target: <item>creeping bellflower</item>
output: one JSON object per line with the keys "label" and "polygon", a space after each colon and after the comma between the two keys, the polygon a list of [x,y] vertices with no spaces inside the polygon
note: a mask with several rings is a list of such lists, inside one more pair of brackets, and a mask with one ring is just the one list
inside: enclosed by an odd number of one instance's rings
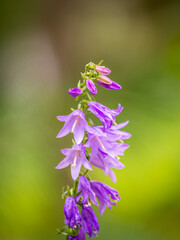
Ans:
{"label": "creeping bellflower", "polygon": [[115,157],[110,156],[110,155],[103,151],[99,149],[97,153],[98,154],[91,154],[90,159],[91,164],[103,170],[105,174],[105,175],[109,175],[112,181],[115,182],[116,182],[116,177],[112,169],[110,168],[120,169],[124,168],[124,165]]}
{"label": "creeping bellflower", "polygon": [[94,115],[100,119],[103,124],[105,128],[110,128],[115,120],[115,116],[119,115],[123,109],[120,104],[119,104],[117,109],[110,109],[103,105],[99,103],[94,101],[91,101],[88,103],[89,109]]}
{"label": "creeping bellflower", "polygon": [[82,212],[81,214],[82,218],[82,222],[84,230],[89,236],[90,238],[93,237],[99,236],[98,235],[99,227],[98,220],[92,209],[92,207],[88,206],[83,206],[82,208]]}
{"label": "creeping bellflower", "polygon": [[97,81],[97,85],[98,85],[107,89],[114,90],[121,90],[122,88],[119,84],[113,81],[111,81],[111,84],[107,84],[103,82],[100,80]]}
{"label": "creeping bellflower", "polygon": [[81,176],[79,177],[78,192],[82,192],[76,197],[76,199],[78,202],[81,196],[83,197],[83,201],[82,199],[81,203],[86,204],[90,203],[89,202],[88,198],[90,198],[91,202],[96,205],[98,206],[98,203],[96,199],[95,194],[91,189],[91,188],[90,184],[88,180],[85,176]]}
{"label": "creeping bellflower", "polygon": [[83,93],[82,89],[76,88],[72,88],[74,89],[70,88],[68,93],[73,97],[76,97],[82,94]]}
{"label": "creeping bellflower", "polygon": [[[61,138],[69,133],[73,133],[74,139],[72,139],[73,146],[70,148],[62,149],[61,151],[65,156],[63,160],[57,165],[56,169],[61,169],[70,165],[71,169],[71,174],[74,181],[73,187],[67,186],[62,195],[65,200],[64,212],[65,216],[65,221],[66,226],[61,229],[59,233],[67,235],[67,240],[85,240],[87,234],[90,238],[98,236],[99,230],[98,220],[91,206],[93,204],[99,207],[100,214],[102,215],[107,207],[112,210],[112,205],[116,205],[116,202],[120,200],[118,191],[101,182],[95,181],[91,181],[88,171],[92,169],[92,165],[104,171],[105,175],[109,175],[112,181],[116,182],[116,176],[113,170],[116,169],[121,169],[125,166],[119,161],[120,156],[124,155],[124,151],[130,146],[123,141],[131,137],[130,133],[120,130],[128,124],[128,121],[118,124],[116,122],[116,117],[120,114],[123,109],[123,107],[119,104],[117,109],[111,109],[98,102],[95,101],[93,95],[97,94],[96,84],[107,89],[116,90],[120,90],[122,87],[117,83],[111,80],[108,76],[111,72],[111,70],[101,65],[102,61],[97,65],[91,62],[85,65],[85,73],[81,73],[82,79],[77,83],[77,88],[69,89],[69,94],[74,97],[76,97],[77,102],[78,100],[77,109],[73,110],[68,116],[57,116],[59,121],[65,122],[63,127],[58,134],[56,138]],[[87,114],[94,114],[103,123],[99,126],[96,126]],[[88,117],[86,122],[87,115]]]}
{"label": "creeping bellflower", "polygon": [[94,192],[95,193],[97,198],[99,199],[100,205],[99,209],[101,214],[102,215],[105,210],[106,206],[111,209],[112,209],[111,205],[116,205],[116,202],[111,201],[111,199],[115,201],[119,201],[120,199],[119,194],[118,196],[118,191],[103,183],[96,181],[91,181],[91,187]]}
{"label": "creeping bellflower", "polygon": [[88,132],[92,132],[91,127],[87,124],[84,113],[80,110],[74,110],[72,113],[66,116],[57,116],[57,119],[60,121],[66,122],[65,123],[63,127],[59,133],[58,132],[57,138],[60,138],[66,135],[71,132],[74,134],[74,137],[77,144],[80,144],[82,141],[84,137],[84,130],[86,130]]}
{"label": "creeping bellflower", "polygon": [[67,157],[59,163],[56,168],[57,169],[61,169],[66,167],[71,164],[71,173],[72,177],[74,180],[77,179],[78,175],[79,175],[80,171],[82,165],[89,170],[92,170],[92,168],[89,162],[86,158],[85,149],[83,145],[82,144],[76,145],[76,144],[70,149],[62,149],[61,152]]}
{"label": "creeping bellflower", "polygon": [[86,85],[91,94],[95,95],[96,93],[97,95],[97,89],[94,82],[90,79],[87,79],[86,81]]}
{"label": "creeping bellflower", "polygon": [[65,201],[64,210],[65,217],[65,221],[64,221],[67,226],[68,224],[71,228],[75,228],[75,229],[80,226],[81,226],[82,222],[81,215],[80,215],[78,207],[77,207],[75,199],[72,197],[67,197]]}

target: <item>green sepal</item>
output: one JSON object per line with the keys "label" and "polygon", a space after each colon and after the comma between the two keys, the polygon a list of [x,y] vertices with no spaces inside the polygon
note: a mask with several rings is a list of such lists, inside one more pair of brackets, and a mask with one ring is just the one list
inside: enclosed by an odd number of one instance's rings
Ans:
{"label": "green sepal", "polygon": [[57,229],[57,234],[62,234],[68,236],[77,236],[79,232],[79,227],[77,227],[77,229],[72,228],[74,229],[70,228],[67,224],[66,226],[64,226],[61,230]]}

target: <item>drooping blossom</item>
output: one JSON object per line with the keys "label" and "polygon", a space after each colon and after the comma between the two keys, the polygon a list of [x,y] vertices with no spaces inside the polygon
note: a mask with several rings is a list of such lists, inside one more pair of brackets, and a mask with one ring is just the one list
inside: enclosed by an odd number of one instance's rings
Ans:
{"label": "drooping blossom", "polygon": [[[120,199],[118,192],[118,191],[103,183],[96,181],[91,181],[90,183],[93,191],[95,193],[97,198],[99,199],[100,205],[99,209],[101,214],[102,215],[105,210],[106,206],[110,209],[112,209],[111,205],[115,205],[116,207],[116,202],[113,202],[115,201],[119,201]],[[111,201],[111,199],[114,200],[114,201]]]}
{"label": "drooping blossom", "polygon": [[70,236],[69,235],[68,240],[85,240],[85,233],[83,228],[82,226],[79,230],[79,231],[77,236]]}
{"label": "drooping blossom", "polygon": [[96,71],[97,71],[102,74],[105,75],[109,75],[111,72],[111,70],[105,67],[101,66],[96,66]]}
{"label": "drooping blossom", "polygon": [[80,213],[78,207],[77,207],[75,199],[72,197],[67,197],[65,201],[64,209],[65,219],[64,223],[72,228],[76,229],[76,228],[81,226],[82,225],[82,221]]}
{"label": "drooping blossom", "polygon": [[89,203],[88,197],[90,199],[92,203],[98,206],[98,203],[96,199],[95,194],[91,189],[90,183],[86,177],[84,176],[80,176],[79,179],[78,188],[77,192],[82,192],[76,197],[76,201],[80,201],[79,200],[82,195],[83,199],[81,202],[81,203],[86,204],[88,205]]}
{"label": "drooping blossom", "polygon": [[82,89],[76,88],[72,88],[74,89],[70,88],[68,93],[73,97],[76,97],[82,94],[83,93]]}
{"label": "drooping blossom", "polygon": [[114,90],[121,90],[122,88],[119,84],[113,81],[111,81],[111,84],[107,84],[99,80],[98,80],[96,84],[107,89]]}
{"label": "drooping blossom", "polygon": [[96,93],[97,95],[97,89],[94,82],[90,79],[87,79],[86,81],[86,85],[91,94],[95,95]]}
{"label": "drooping blossom", "polygon": [[104,75],[99,75],[97,79],[99,83],[100,82],[101,82],[108,85],[108,84],[111,85],[112,84],[112,80],[106,76]]}
{"label": "drooping blossom", "polygon": [[96,129],[98,128],[102,130],[102,131],[107,134],[106,135],[109,141],[124,140],[126,140],[130,138],[131,136],[131,134],[127,132],[119,130],[120,129],[126,126],[129,122],[130,121],[127,121],[119,124],[113,125],[112,124],[111,128],[106,129],[101,126],[97,126]]}
{"label": "drooping blossom", "polygon": [[91,153],[90,160],[91,164],[103,170],[105,174],[105,175],[109,175],[110,177],[113,182],[116,182],[116,176],[112,169],[110,168],[120,169],[124,168],[124,165],[115,157],[110,156],[110,155],[103,151],[99,149],[97,153],[95,154]]}
{"label": "drooping blossom", "polygon": [[[117,155],[124,155],[124,151],[130,146],[127,144],[122,142],[120,143],[116,142],[116,140],[120,140],[120,141],[129,137],[129,133],[124,132],[116,130],[111,130],[112,128],[105,129],[102,127],[98,126],[96,127],[92,127],[94,131],[94,133],[89,133],[87,142],[83,145],[86,147],[90,147],[92,151],[93,156],[96,155],[99,150],[101,150],[105,152],[113,157]],[[100,133],[103,132],[102,134]]]}
{"label": "drooping blossom", "polygon": [[91,128],[86,121],[84,113],[80,110],[74,110],[72,113],[66,116],[57,116],[57,119],[60,121],[65,122],[65,123],[63,127],[59,133],[58,132],[57,138],[60,138],[66,135],[71,132],[74,134],[74,137],[77,144],[80,144],[82,141],[84,137],[84,133],[85,129],[87,132],[92,132],[92,130]]}
{"label": "drooping blossom", "polygon": [[115,116],[118,116],[124,108],[119,104],[117,109],[110,109],[103,105],[99,103],[94,101],[91,101],[88,103],[89,109],[94,115],[100,119],[103,124],[105,128],[110,128],[115,120]]}
{"label": "drooping blossom", "polygon": [[82,218],[82,222],[84,230],[89,236],[90,238],[93,237],[99,236],[98,235],[99,227],[98,220],[92,209],[92,207],[88,206],[83,206],[82,208],[82,212],[81,214]]}
{"label": "drooping blossom", "polygon": [[79,175],[80,171],[82,165],[89,170],[92,170],[92,168],[88,160],[87,160],[84,146],[81,144],[77,145],[76,143],[72,148],[62,149],[61,151],[66,157],[57,165],[56,169],[61,169],[66,167],[69,165],[71,165],[71,173],[72,177],[74,180],[77,179],[78,175]]}

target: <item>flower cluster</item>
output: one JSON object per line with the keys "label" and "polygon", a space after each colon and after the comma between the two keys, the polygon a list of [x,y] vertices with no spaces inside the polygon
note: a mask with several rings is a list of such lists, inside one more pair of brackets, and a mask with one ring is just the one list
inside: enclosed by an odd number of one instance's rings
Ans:
{"label": "flower cluster", "polygon": [[[112,205],[116,205],[116,202],[120,200],[120,198],[117,191],[109,186],[101,182],[91,180],[87,174],[89,170],[92,171],[94,166],[104,171],[105,175],[109,175],[112,181],[116,183],[116,176],[112,169],[120,169],[125,167],[119,160],[120,156],[124,155],[124,151],[130,146],[123,141],[131,137],[130,133],[120,130],[128,124],[128,121],[118,124],[116,122],[116,118],[124,108],[119,104],[117,109],[111,109],[105,106],[100,103],[96,102],[93,95],[97,94],[96,84],[108,89],[116,90],[120,90],[121,86],[117,83],[113,81],[107,76],[111,73],[110,69],[100,66],[101,62],[97,65],[91,62],[85,66],[85,73],[81,73],[83,79],[78,84],[77,88],[70,89],[69,92],[70,96],[76,97],[76,101],[78,101],[80,96],[82,97],[76,110],[72,109],[72,112],[66,116],[59,116],[56,118],[60,121],[65,122],[63,127],[56,137],[59,138],[63,137],[71,132],[74,136],[72,148],[61,149],[61,153],[66,157],[57,165],[56,169],[61,169],[71,165],[71,174],[74,181],[74,187],[70,189],[68,185],[66,190],[62,196],[66,198],[64,208],[65,220],[64,222],[66,225],[59,233],[65,234],[69,240],[84,240],[86,233],[89,237],[89,238],[98,236],[99,228],[98,220],[91,206],[91,203],[99,207],[100,214],[102,215],[107,207],[112,210]],[[90,118],[87,122],[85,114],[88,112],[95,115],[103,124],[99,126],[95,126]]]}

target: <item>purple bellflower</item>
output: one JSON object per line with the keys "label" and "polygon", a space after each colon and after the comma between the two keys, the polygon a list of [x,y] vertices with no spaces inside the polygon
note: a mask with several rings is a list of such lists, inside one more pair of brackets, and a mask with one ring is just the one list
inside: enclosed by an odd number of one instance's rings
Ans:
{"label": "purple bellflower", "polygon": [[74,89],[70,88],[68,93],[73,97],[76,97],[82,94],[83,93],[82,89],[76,88],[72,88]]}
{"label": "purple bellflower", "polygon": [[96,129],[98,128],[105,132],[106,134],[106,135],[109,141],[114,141],[118,140],[120,141],[129,139],[131,136],[131,134],[127,132],[119,130],[120,129],[127,125],[130,122],[128,121],[112,126],[110,127],[112,128],[105,129],[101,126],[97,126]]}
{"label": "purple bellflower", "polygon": [[113,157],[99,149],[97,153],[98,154],[91,154],[90,159],[91,164],[103,170],[105,174],[105,175],[109,175],[112,181],[115,182],[116,182],[116,176],[111,168],[120,169],[124,168],[125,166],[117,159],[119,158]]}
{"label": "purple bellflower", "polygon": [[80,201],[79,200],[82,195],[83,199],[81,202],[82,203],[85,205],[86,203],[88,206],[89,202],[89,199],[87,198],[90,198],[91,202],[96,205],[98,206],[98,203],[96,199],[95,194],[91,189],[90,183],[89,183],[88,179],[84,176],[80,176],[79,179],[78,190],[76,191],[81,192],[76,198],[76,201]]}
{"label": "purple bellflower", "polygon": [[86,81],[86,85],[91,94],[95,95],[96,93],[97,95],[97,89],[94,82],[90,79],[87,79]]}
{"label": "purple bellflower", "polygon": [[80,110],[74,110],[72,113],[66,116],[57,116],[57,119],[60,121],[66,122],[65,123],[63,127],[59,133],[58,132],[57,138],[60,138],[66,135],[71,132],[74,134],[74,137],[77,144],[80,144],[82,141],[84,137],[84,130],[86,130],[88,132],[92,132],[91,128],[86,121],[84,113]]}
{"label": "purple bellflower", "polygon": [[91,239],[91,237],[95,237],[98,236],[99,227],[98,220],[92,209],[93,208],[89,206],[87,207],[83,206],[82,208],[82,212],[81,214],[82,218],[82,222],[84,230],[89,236]]}
{"label": "purple bellflower", "polygon": [[111,127],[113,122],[115,122],[115,116],[118,116],[124,108],[119,104],[117,109],[110,109],[103,105],[99,103],[94,101],[91,101],[88,103],[89,109],[94,115],[100,119],[103,124],[105,128],[109,128]]}
{"label": "purple bellflower", "polygon": [[97,71],[102,74],[105,75],[109,75],[111,72],[111,70],[105,67],[101,66],[96,66],[96,71]]}
{"label": "purple bellflower", "polygon": [[66,156],[64,160],[63,160],[57,165],[56,169],[61,169],[66,167],[71,164],[71,173],[72,177],[74,180],[77,179],[78,175],[79,175],[80,171],[82,165],[89,170],[92,170],[92,168],[89,162],[86,158],[85,149],[83,145],[81,144],[77,145],[74,145],[71,149],[67,148],[68,149],[62,149],[61,152]]}
{"label": "purple bellflower", "polygon": [[[120,199],[119,194],[118,196],[118,191],[103,183],[96,181],[91,181],[91,187],[94,192],[99,200],[100,204],[99,210],[101,215],[103,214],[106,208],[106,206],[110,209],[112,209],[111,205],[115,205],[116,207],[116,201],[119,201]],[[113,200],[115,201],[111,201],[111,199]]]}
{"label": "purple bellflower", "polygon": [[107,89],[114,90],[121,90],[122,88],[119,84],[113,81],[111,81],[111,84],[107,84],[99,80],[98,80],[96,84]]}
{"label": "purple bellflower", "polygon": [[[97,154],[98,150],[101,150],[105,152],[113,157],[117,155],[124,155],[124,151],[129,147],[129,145],[122,142],[120,143],[116,142],[116,140],[118,140],[122,141],[123,137],[125,139],[129,137],[129,133],[123,132],[122,134],[122,130],[120,133],[115,130],[112,131],[116,131],[112,133],[111,131],[111,127],[110,129],[106,129],[104,130],[104,134],[100,135],[100,132],[96,131],[99,130],[103,131],[103,127],[101,130],[101,127],[92,127],[95,132],[92,134],[88,134],[88,141],[83,145],[86,147],[91,147],[93,156],[94,155]],[[106,132],[107,130],[107,134]],[[114,136],[114,140],[113,138]]]}
{"label": "purple bellflower", "polygon": [[81,226],[82,222],[81,215],[80,215],[78,207],[77,207],[75,199],[72,197],[67,197],[65,201],[64,210],[65,217],[65,221],[64,221],[66,225],[68,225],[72,228],[76,229],[76,228]]}

